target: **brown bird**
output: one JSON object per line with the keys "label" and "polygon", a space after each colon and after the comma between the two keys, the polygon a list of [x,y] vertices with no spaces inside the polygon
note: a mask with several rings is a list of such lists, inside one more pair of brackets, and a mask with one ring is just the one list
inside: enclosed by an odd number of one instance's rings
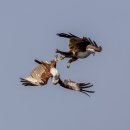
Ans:
{"label": "brown bird", "polygon": [[87,57],[91,54],[93,54],[94,56],[95,52],[100,52],[102,51],[102,47],[97,45],[95,41],[93,41],[89,38],[85,37],[81,38],[70,33],[67,34],[63,33],[58,33],[57,35],[60,37],[69,38],[69,51],[67,52],[61,51],[58,49],[57,48],[56,53],[59,53],[65,57],[62,57],[62,59],[66,58],[70,58],[68,62],[67,68],[69,68],[71,63],[77,60],[78,59],[82,59]]}
{"label": "brown bird", "polygon": [[77,83],[73,81],[69,80],[66,80],[62,81],[60,77],[60,75],[57,69],[56,68],[57,61],[60,59],[55,58],[57,59],[52,60],[49,64],[46,60],[46,62],[35,60],[35,62],[39,64],[36,68],[33,69],[30,75],[24,78],[20,78],[22,83],[22,85],[27,86],[41,86],[46,85],[50,77],[51,79],[52,77],[52,83],[55,85],[59,84],[61,86],[68,89],[77,91],[87,94],[89,96],[88,92],[89,93],[94,93],[94,91],[90,91],[85,89],[89,88],[93,86],[91,83]]}

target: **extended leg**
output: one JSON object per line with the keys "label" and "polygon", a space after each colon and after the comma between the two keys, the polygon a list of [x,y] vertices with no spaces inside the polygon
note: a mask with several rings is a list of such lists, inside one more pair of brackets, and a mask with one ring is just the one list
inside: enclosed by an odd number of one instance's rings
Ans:
{"label": "extended leg", "polygon": [[67,68],[70,68],[70,64],[78,59],[76,58],[71,58],[68,62]]}
{"label": "extended leg", "polygon": [[56,49],[56,53],[60,53],[61,55],[66,56],[63,58],[68,58],[72,57],[73,53],[69,51],[70,52],[59,51],[61,50]]}

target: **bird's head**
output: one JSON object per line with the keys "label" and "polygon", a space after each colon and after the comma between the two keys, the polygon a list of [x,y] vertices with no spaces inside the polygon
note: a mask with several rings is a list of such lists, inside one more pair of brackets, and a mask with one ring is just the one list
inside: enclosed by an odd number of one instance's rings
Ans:
{"label": "bird's head", "polygon": [[84,37],[83,36],[83,41],[88,43],[87,47],[86,45],[86,50],[90,50],[92,53],[97,52],[101,52],[102,51],[102,47],[97,45],[97,44],[93,39],[93,42],[90,38]]}
{"label": "bird's head", "polygon": [[55,68],[51,68],[50,72],[52,75],[52,81],[55,86],[59,81],[60,75],[57,69]]}
{"label": "bird's head", "polygon": [[88,51],[90,51],[94,56],[95,52],[101,52],[102,51],[102,47],[101,46],[97,47],[99,46],[89,45],[86,47],[87,52]]}

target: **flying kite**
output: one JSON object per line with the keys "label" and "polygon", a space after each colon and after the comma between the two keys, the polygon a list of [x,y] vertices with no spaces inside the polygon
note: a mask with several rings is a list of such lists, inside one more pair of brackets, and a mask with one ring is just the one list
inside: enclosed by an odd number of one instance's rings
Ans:
{"label": "flying kite", "polygon": [[45,61],[40,61],[35,59],[34,61],[39,64],[38,65],[38,66],[32,70],[31,74],[28,76],[24,78],[20,78],[22,83],[22,85],[27,86],[41,86],[46,85],[49,79],[52,78],[52,83],[55,85],[59,84],[61,86],[67,89],[78,91],[83,93],[89,96],[88,92],[89,93],[94,93],[94,91],[87,90],[87,88],[89,88],[93,86],[91,83],[77,83],[71,80],[64,79],[66,80],[63,81],[61,80],[60,75],[57,69],[56,68],[57,61],[59,61],[59,60],[56,55],[56,58],[54,60],[50,61],[50,63],[46,61],[44,62]]}
{"label": "flying kite", "polygon": [[102,47],[97,45],[95,41],[93,41],[89,38],[85,37],[81,38],[70,33],[66,34],[67,33],[58,33],[57,35],[60,37],[69,38],[69,51],[67,52],[61,51],[58,49],[57,48],[56,53],[59,53],[65,57],[62,57],[62,59],[66,58],[70,58],[68,62],[67,68],[69,68],[71,63],[77,60],[78,59],[82,59],[87,57],[91,54],[93,54],[94,56],[95,52],[100,52],[102,51]]}

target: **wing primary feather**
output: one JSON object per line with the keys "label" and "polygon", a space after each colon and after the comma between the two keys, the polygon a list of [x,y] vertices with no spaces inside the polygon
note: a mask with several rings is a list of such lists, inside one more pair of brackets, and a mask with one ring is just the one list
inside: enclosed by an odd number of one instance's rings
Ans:
{"label": "wing primary feather", "polygon": [[56,34],[60,37],[69,38],[76,37],[76,36],[70,33],[69,34],[63,33],[58,33]]}
{"label": "wing primary feather", "polygon": [[87,92],[83,91],[80,91],[80,92],[86,94],[89,98],[90,96]]}
{"label": "wing primary feather", "polygon": [[98,46],[94,40],[92,41],[89,37],[88,39],[91,45],[98,47]]}
{"label": "wing primary feather", "polygon": [[31,83],[22,83],[22,85],[27,86],[38,86]]}
{"label": "wing primary feather", "polygon": [[79,83],[80,86],[84,86],[89,85],[92,83]]}
{"label": "wing primary feather", "polygon": [[75,35],[74,34],[67,32],[73,37],[79,37]]}
{"label": "wing primary feather", "polygon": [[34,61],[39,64],[42,64],[42,62],[36,59]]}
{"label": "wing primary feather", "polygon": [[85,88],[89,88],[93,86],[94,85],[89,85],[85,86],[79,86],[84,89]]}
{"label": "wing primary feather", "polygon": [[26,79],[20,78],[21,83],[22,81],[26,81],[24,80]]}
{"label": "wing primary feather", "polygon": [[89,39],[88,37],[90,44],[94,45],[90,38]]}
{"label": "wing primary feather", "polygon": [[96,47],[98,47],[97,43],[94,41],[93,42]]}
{"label": "wing primary feather", "polygon": [[89,88],[93,86],[93,85],[89,86],[80,86],[81,89]]}
{"label": "wing primary feather", "polygon": [[80,90],[86,92],[91,93],[95,93],[95,91],[86,90],[82,90],[82,89]]}
{"label": "wing primary feather", "polygon": [[25,79],[21,78],[20,77],[20,82],[22,82],[22,85],[27,86],[39,86],[37,85],[32,83]]}
{"label": "wing primary feather", "polygon": [[87,90],[85,90],[86,92],[91,93],[95,93],[95,91]]}

